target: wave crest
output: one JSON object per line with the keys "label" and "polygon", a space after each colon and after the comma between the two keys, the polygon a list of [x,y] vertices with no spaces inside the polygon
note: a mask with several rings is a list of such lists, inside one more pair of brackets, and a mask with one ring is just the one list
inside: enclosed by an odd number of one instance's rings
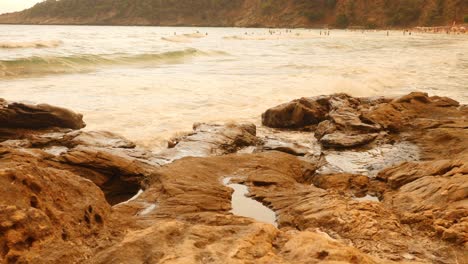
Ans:
{"label": "wave crest", "polygon": [[168,37],[162,37],[161,39],[166,41],[173,42],[187,43],[192,42],[193,39],[197,39],[206,37],[206,35],[199,33],[192,33],[190,34],[176,35]]}
{"label": "wave crest", "polygon": [[56,56],[36,56],[25,58],[21,58],[13,60],[0,60],[0,78],[36,76],[51,74],[57,74],[83,72],[91,71],[104,66],[134,65],[149,66],[174,63],[180,63],[186,60],[199,56],[206,56],[227,55],[227,53],[220,51],[210,51],[206,52],[191,48],[187,49],[160,53],[150,53],[134,55],[123,54],[103,55],[88,55],[90,54],[67,56],[62,57]]}
{"label": "wave crest", "polygon": [[54,48],[59,46],[63,44],[63,42],[61,41],[35,41],[31,42],[0,42],[0,49],[12,49],[31,48]]}

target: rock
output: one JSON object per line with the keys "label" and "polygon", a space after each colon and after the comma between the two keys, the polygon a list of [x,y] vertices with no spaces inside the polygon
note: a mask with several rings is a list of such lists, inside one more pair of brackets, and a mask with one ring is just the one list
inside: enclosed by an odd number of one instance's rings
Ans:
{"label": "rock", "polygon": [[384,261],[377,258],[362,254],[362,252],[352,247],[333,239],[325,233],[319,230],[315,232],[309,231],[297,232],[299,231],[291,231],[286,233],[287,242],[281,248],[281,254],[285,256],[286,259],[291,261],[291,263],[307,263],[308,261],[312,263],[363,263],[381,263]]}
{"label": "rock", "polygon": [[[282,232],[270,225],[255,223],[244,225],[226,225],[216,226],[196,224],[192,225],[177,221],[163,221],[144,230],[127,234],[122,243],[100,253],[87,263],[107,263],[115,261],[119,263],[140,263],[146,261],[157,263],[167,262],[174,263],[268,263],[342,263],[378,263],[378,259],[367,255],[360,251],[337,241],[332,240],[321,234],[312,231],[302,232]],[[168,238],[161,241],[157,237],[163,237]],[[282,248],[278,253],[274,248]]]}
{"label": "rock", "polygon": [[330,120],[337,126],[342,129],[354,129],[366,131],[380,131],[380,126],[371,122],[365,123],[361,120],[359,107],[361,107],[363,100],[369,104],[375,104],[376,100],[354,98],[345,94],[336,94],[328,96],[323,96],[306,98],[302,98],[267,110],[262,116],[262,124],[269,127],[286,128],[298,128],[310,125],[316,125],[323,121]]}
{"label": "rock", "polygon": [[327,175],[315,175],[312,179],[311,177],[311,182],[317,187],[323,189],[332,189],[338,191],[350,191],[353,195],[358,197],[362,197],[366,195],[368,191],[370,183],[369,177],[363,175],[345,174],[329,174]]}
{"label": "rock", "polygon": [[74,145],[82,145],[99,147],[108,148],[135,148],[136,144],[123,137],[114,133],[103,131],[95,131],[87,132],[81,131],[78,135],[71,140]]}
{"label": "rock", "polygon": [[[328,135],[334,140],[340,140],[336,146],[352,147],[354,145],[359,146],[371,142],[374,133],[383,131],[400,139],[409,140],[422,146],[426,155],[433,155],[429,153],[437,153],[434,148],[447,153],[456,155],[465,153],[468,148],[468,134],[465,130],[468,126],[468,108],[462,106],[457,102],[449,98],[436,96],[430,97],[424,93],[416,92],[396,99],[376,98],[355,98],[345,94],[336,94],[328,96],[304,98],[269,109],[263,115],[263,125],[275,127],[301,129],[309,125],[318,125],[314,131],[315,137],[319,140]],[[442,148],[443,144],[433,144],[432,142],[441,142],[451,140],[450,144],[456,149]],[[382,143],[388,143],[395,140],[385,136]],[[433,129],[433,133],[426,133],[426,129]],[[326,144],[330,141],[326,138],[321,142]],[[310,112],[314,118],[310,117],[305,114]]]}
{"label": "rock", "polygon": [[78,146],[60,155],[56,160],[61,164],[55,166],[65,166],[74,173],[90,180],[100,187],[106,195],[107,201],[111,204],[119,203],[129,199],[141,188],[141,183],[151,174],[155,167],[125,154],[126,153],[113,150],[92,147]]}
{"label": "rock", "polygon": [[417,92],[412,92],[412,93],[400,97],[393,100],[392,102],[397,103],[412,103],[417,102],[426,103],[430,103],[430,101],[427,93]]}
{"label": "rock", "polygon": [[[424,93],[411,93],[411,94],[395,99],[388,103],[380,104],[366,110],[362,114],[364,119],[372,121],[393,132],[399,132],[406,131],[410,129],[415,129],[419,130],[428,126],[434,126],[436,122],[446,122],[454,116],[466,116],[466,110],[458,109],[458,102],[451,99],[439,97],[430,97]],[[467,118],[459,118],[462,120]]]}
{"label": "rock", "polygon": [[384,180],[394,190],[385,193],[384,202],[390,206],[401,216],[402,220],[418,230],[423,230],[432,235],[465,247],[468,245],[468,232],[466,228],[468,224],[468,185],[466,180],[468,176],[468,155],[458,160],[442,160],[427,162],[409,162],[384,170],[378,175],[378,179]]}
{"label": "rock", "polygon": [[0,128],[23,128],[38,129],[54,127],[77,129],[85,127],[81,114],[77,114],[71,111],[66,109],[45,104],[35,105],[29,105],[18,103],[7,104],[4,100],[0,107]]}
{"label": "rock", "polygon": [[[377,263],[378,259],[322,234],[311,231],[291,232],[276,229],[271,225],[258,223],[251,219],[229,214],[231,189],[224,186],[221,179],[230,175],[236,175],[255,188],[269,190],[274,186],[288,188],[304,180],[303,175],[315,170],[314,166],[300,160],[293,156],[278,152],[267,152],[258,154],[232,155],[203,158],[184,158],[160,168],[154,181],[149,183],[150,187],[135,200],[115,208],[116,212],[141,212],[144,201],[154,202],[156,206],[149,214],[137,216],[136,221],[141,223],[141,229],[128,232],[122,240],[114,246],[100,252],[88,263],[106,263],[112,260],[123,263],[148,259],[158,262],[170,259],[175,263],[197,263],[201,260],[223,263],[244,263],[250,261],[257,263],[304,263],[317,262],[327,259],[331,261],[346,261],[350,259],[357,259],[364,262]],[[311,248],[309,244],[299,244],[313,239],[315,247]],[[162,241],[157,237],[165,237]],[[148,218],[156,220],[149,222]]]}
{"label": "rock", "polygon": [[[83,131],[72,128],[43,125],[36,127],[4,126],[0,131],[0,262],[11,263],[163,263],[450,263],[463,262],[466,258],[468,216],[466,182],[467,108],[450,99],[417,94],[396,99],[374,98],[355,98],[341,94],[298,101],[270,112],[265,119],[297,128],[302,124],[317,126],[315,136],[325,142],[331,138],[343,146],[366,143],[358,139],[375,136],[373,148],[345,150],[322,150],[310,132],[272,130],[259,138],[254,124],[195,124],[193,133],[174,139],[171,148],[158,153],[139,148],[130,141],[112,133]],[[248,197],[275,211],[278,227],[232,213],[232,189],[222,183],[227,178],[248,188]],[[323,158],[324,153],[329,165],[350,166],[354,173],[324,173],[320,159],[308,159],[309,154]],[[26,119],[21,114],[8,116],[9,124],[22,123]],[[414,143],[420,147],[422,162],[414,152]],[[380,201],[368,201],[357,197],[377,196]],[[0,100],[1,114],[9,106],[4,100]]]}
{"label": "rock", "polygon": [[323,137],[336,131],[340,131],[342,133],[333,135],[330,140],[326,139],[322,142],[326,144],[330,142],[329,147],[336,143],[335,147],[351,147],[363,145],[372,141],[370,136],[349,136],[344,139],[343,133],[354,135],[362,133],[377,132],[381,130],[381,126],[367,119],[361,118],[361,107],[364,105],[369,106],[377,104],[380,100],[354,98],[345,94],[333,94],[335,95],[308,98],[304,98],[287,103],[268,110],[262,115],[262,120],[264,125],[272,127],[294,128],[298,128],[310,125],[318,125],[313,133],[317,139],[322,139]]}
{"label": "rock", "polygon": [[[175,218],[182,227],[175,230],[177,241],[183,240],[187,233],[187,226],[203,228],[205,237],[213,236],[204,226],[212,226],[215,233],[222,234],[231,228],[236,228],[235,234],[251,234],[253,219],[230,215],[230,194],[232,190],[223,185],[222,178],[233,177],[249,187],[249,195],[275,211],[278,217],[279,229],[274,245],[281,251],[271,251],[273,241],[263,236],[256,236],[264,242],[249,241],[248,244],[261,245],[265,253],[258,253],[258,261],[275,261],[282,264],[291,261],[297,263],[308,262],[325,258],[344,260],[350,257],[343,248],[346,244],[354,246],[356,257],[380,263],[379,259],[405,261],[410,251],[420,262],[449,262],[462,255],[462,249],[450,246],[451,241],[444,242],[427,233],[412,229],[412,225],[400,220],[400,213],[386,200],[391,191],[390,187],[379,181],[372,181],[361,175],[313,175],[318,167],[287,154],[276,152],[266,152],[257,154],[232,155],[200,158],[184,158],[160,168],[144,193],[134,200],[124,205],[116,207],[115,210],[137,214],[148,207],[145,202],[157,204],[149,214],[138,216],[140,223],[150,232],[137,237],[131,245],[126,244],[134,234],[130,233],[113,249],[101,253],[98,262],[103,263],[115,255],[123,262],[127,256],[116,252],[139,252],[134,250],[139,243],[144,243],[142,250],[146,252],[159,252],[165,250],[160,248],[161,243],[153,243],[148,240],[156,226],[161,226],[161,221],[171,221]],[[222,235],[223,239],[214,239],[207,248],[214,261],[230,261],[231,252],[246,240],[235,235]],[[385,195],[384,203],[353,200],[353,195],[360,196],[370,192]],[[317,238],[321,235],[325,240],[316,240],[320,244],[313,248],[305,245],[301,246],[289,241],[307,241],[298,238],[303,237]],[[168,249],[169,255],[182,262],[191,261],[185,258],[186,254],[181,255]],[[173,242],[173,246],[177,248],[198,243],[199,236],[193,236],[195,241],[188,243]],[[339,251],[334,251],[326,246],[326,241],[335,241]],[[252,253],[244,252],[238,261],[252,258]],[[440,252],[441,247],[452,248],[454,253]],[[299,230],[292,236],[287,236],[287,230]],[[199,250],[190,247],[185,249],[190,254]],[[159,219],[150,225],[147,219]],[[221,250],[228,242],[230,250]],[[461,220],[462,215],[458,214],[453,219]],[[311,181],[322,188],[309,185]],[[451,229],[446,236],[455,232]],[[297,247],[285,246],[289,243]],[[260,249],[254,246],[254,252]],[[262,234],[270,232],[265,229]],[[327,251],[329,255],[319,252]]]}
{"label": "rock", "polygon": [[329,110],[326,98],[318,97],[314,97],[310,98],[303,98],[269,109],[264,113],[262,115],[262,124],[269,127],[281,128],[296,127],[301,127],[313,124],[317,124],[325,119]]}
{"label": "rock", "polygon": [[351,135],[347,135],[343,133],[339,132],[334,133],[325,135],[320,139],[320,143],[325,147],[334,148],[348,148],[361,146],[367,144],[371,142],[377,138],[378,134],[371,134]]}
{"label": "rock", "polygon": [[310,149],[305,146],[301,145],[297,143],[290,142],[286,142],[278,139],[270,138],[266,138],[263,143],[261,149],[265,151],[272,150],[274,150],[287,153],[298,156],[304,156],[310,153],[311,151]]}
{"label": "rock", "polygon": [[164,150],[157,154],[160,159],[170,162],[185,157],[204,157],[214,155],[220,155],[237,152],[243,148],[250,146],[255,146],[258,142],[256,135],[256,129],[255,125],[251,123],[233,124],[223,124],[225,125],[216,124],[196,123],[194,126],[194,131],[187,135],[171,140],[170,148]]}
{"label": "rock", "polygon": [[102,238],[110,234],[110,230],[107,228],[108,220],[111,210],[101,191],[93,183],[65,170],[59,170],[47,167],[44,163],[33,161],[31,163],[9,162],[2,159],[0,163],[0,192],[2,193],[0,201],[0,247],[0,258],[7,263],[41,263],[54,262],[60,259],[65,262],[70,262],[70,258],[75,258],[89,251],[88,247],[99,244],[103,245]]}
{"label": "rock", "polygon": [[319,140],[328,134],[334,133],[337,129],[336,125],[331,121],[330,120],[326,120],[320,123],[319,124],[314,132],[314,136]]}
{"label": "rock", "polygon": [[364,149],[323,149],[323,155],[326,162],[320,169],[321,174],[346,173],[367,175],[369,177],[374,177],[382,170],[388,167],[400,164],[404,162],[420,160],[420,150],[418,146],[412,143],[405,141],[389,144],[374,144],[371,148],[367,147]]}
{"label": "rock", "polygon": [[377,175],[377,179],[382,180],[388,183],[391,188],[398,189],[404,185],[423,177],[432,176],[443,176],[448,177],[459,174],[468,174],[468,163],[467,165],[468,156],[461,157],[463,158],[452,160],[441,160],[422,162],[414,163],[416,162],[409,162],[403,163],[397,166],[390,167],[383,170]]}

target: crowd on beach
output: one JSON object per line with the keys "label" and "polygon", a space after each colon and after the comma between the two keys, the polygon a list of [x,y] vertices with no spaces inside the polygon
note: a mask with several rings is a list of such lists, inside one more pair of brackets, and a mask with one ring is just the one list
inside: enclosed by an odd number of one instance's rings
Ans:
{"label": "crowd on beach", "polygon": [[[409,29],[403,29],[402,32],[403,35],[408,35],[410,36],[415,33],[422,33],[445,34],[454,34],[459,35],[464,34],[468,34],[468,24],[464,24],[456,25],[455,24],[452,26],[424,27],[416,27]],[[359,27],[352,27],[345,30],[350,31],[359,31],[363,33],[367,32],[371,32],[386,31],[386,35],[389,36],[394,34],[394,30],[390,31],[391,30],[374,29],[372,30]],[[269,29],[269,35],[275,35],[285,33],[290,33],[294,32],[290,29],[282,30],[277,30]],[[325,28],[319,31],[320,36],[330,36],[331,29]],[[249,35],[248,31],[244,35]],[[254,34],[253,32],[250,34]]]}
{"label": "crowd on beach", "polygon": [[414,28],[415,31],[423,33],[436,33],[455,34],[468,34],[468,24],[462,24],[460,25],[447,26],[431,27],[418,27]]}
{"label": "crowd on beach", "polygon": [[[401,34],[410,36],[416,33],[421,34],[421,33],[444,34],[456,34],[454,35],[468,34],[468,24],[462,24],[460,25],[447,26],[429,27],[415,27],[410,29],[406,29],[400,30]],[[247,31],[244,33],[245,37],[235,36],[224,37],[227,39],[251,39],[250,36],[264,35],[268,35],[271,37],[280,36],[284,36],[284,37],[293,35],[296,37],[305,37],[311,35],[303,32],[292,31],[294,29],[274,29],[270,28],[267,32],[262,33],[256,32],[249,32]],[[351,27],[345,30],[347,31],[364,33],[371,32],[382,32],[388,36],[399,34],[397,30],[371,29],[367,29],[363,27]],[[208,36],[208,32],[202,33],[196,30],[196,33],[190,34],[182,34],[183,37],[198,38]],[[332,29],[325,27],[319,31],[319,36],[330,36]],[[173,36],[179,36],[176,31]],[[312,28],[307,31],[312,31]]]}

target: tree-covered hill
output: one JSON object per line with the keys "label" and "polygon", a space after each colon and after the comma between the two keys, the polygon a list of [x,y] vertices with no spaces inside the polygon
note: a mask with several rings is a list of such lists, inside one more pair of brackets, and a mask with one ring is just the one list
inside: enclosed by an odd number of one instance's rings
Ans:
{"label": "tree-covered hill", "polygon": [[251,26],[274,27],[292,26],[299,27],[320,27],[326,25],[337,27],[360,26],[369,28],[382,27],[397,27],[447,25],[454,21],[461,22],[468,13],[468,0],[47,0],[24,11],[0,16],[0,23],[49,24],[89,24],[130,25],[165,25],[172,26],[176,25],[199,26]]}

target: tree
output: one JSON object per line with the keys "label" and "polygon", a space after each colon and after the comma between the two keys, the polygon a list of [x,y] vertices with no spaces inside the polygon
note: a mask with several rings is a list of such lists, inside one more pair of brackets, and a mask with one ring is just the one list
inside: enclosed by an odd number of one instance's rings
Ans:
{"label": "tree", "polygon": [[348,17],[344,14],[339,14],[336,19],[335,26],[338,28],[344,28],[348,27],[349,23],[349,21]]}

